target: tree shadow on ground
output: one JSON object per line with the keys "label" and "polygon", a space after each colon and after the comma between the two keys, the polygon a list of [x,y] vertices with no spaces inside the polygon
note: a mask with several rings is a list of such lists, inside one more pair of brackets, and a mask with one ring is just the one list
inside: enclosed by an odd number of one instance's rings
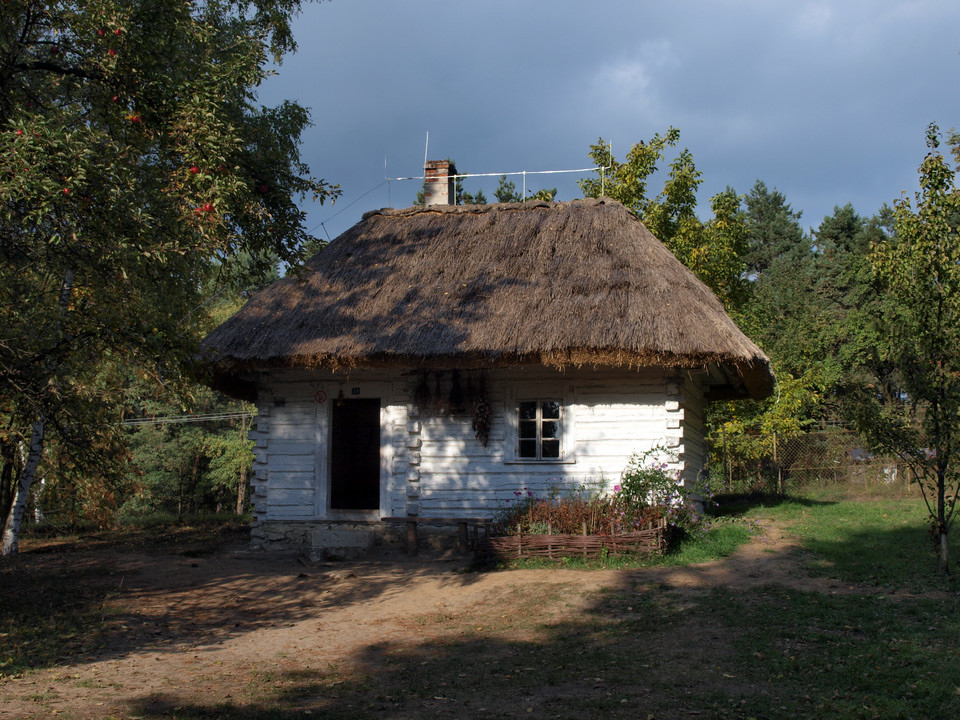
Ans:
{"label": "tree shadow on ground", "polygon": [[414,579],[430,578],[453,590],[476,582],[476,576],[457,571],[466,561],[410,560],[398,552],[384,560],[350,563],[304,564],[292,555],[250,552],[234,543],[228,547],[186,532],[146,540],[124,536],[111,543],[87,539],[43,545],[0,563],[0,674],[123,657],[134,652],[204,648],[259,629],[287,625],[308,619],[328,608],[344,608],[389,597],[397,588]]}
{"label": "tree shadow on ground", "polygon": [[[597,593],[587,607],[562,620],[550,610],[562,609],[563,598],[543,598],[537,588],[528,589],[529,604],[507,616],[491,606],[461,618],[423,615],[425,638],[417,643],[375,642],[339,664],[316,667],[302,661],[261,673],[251,690],[250,701],[183,705],[176,697],[146,696],[130,713],[147,718],[287,719],[296,717],[367,718],[527,717],[690,718],[861,716],[954,716],[959,709],[960,666],[943,667],[943,658],[960,639],[957,599],[896,600],[880,595],[831,595],[763,586],[748,594],[724,588],[705,588],[692,596],[625,576],[619,585]],[[938,633],[927,630],[935,622]]]}
{"label": "tree shadow on ground", "polygon": [[[209,693],[192,692],[187,671],[163,692],[146,692],[125,706],[129,715],[145,718],[287,719],[297,717],[366,718],[530,717],[703,718],[857,716],[904,717],[948,717],[960,714],[960,665],[944,662],[960,643],[960,597],[955,593],[889,593],[878,587],[833,584],[821,591],[771,584],[763,579],[680,587],[669,584],[668,568],[611,573],[610,585],[583,598],[564,583],[520,584],[512,595],[491,595],[453,610],[420,606],[409,614],[395,613],[384,619],[382,638],[341,656],[326,654],[319,635],[302,624],[306,647],[285,657],[252,652],[248,665],[228,669],[239,676],[243,695],[226,696],[214,685]],[[87,606],[114,606],[126,628],[108,621],[93,631],[88,643],[127,641],[129,648],[87,649],[67,659],[71,663],[97,660],[147,648],[175,656],[192,645],[206,645],[258,628],[324,619],[325,614],[379,600],[392,603],[416,581],[427,577],[452,595],[484,577],[452,572],[445,564],[397,561],[391,569],[360,562],[313,569],[257,554],[247,553],[237,564],[212,555],[209,560],[224,565],[199,586],[188,570],[201,558],[139,556],[122,566],[73,552],[58,569],[75,572],[73,589]],[[828,555],[839,545],[891,547],[907,540],[899,527],[879,533],[847,533],[821,548]],[[218,627],[220,607],[238,592],[241,610],[252,617],[241,627]],[[133,571],[144,562],[160,563],[164,570],[151,585]],[[86,589],[89,571],[103,572],[109,594]],[[164,622],[159,638],[131,625]],[[141,612],[124,611],[122,602],[141,602]],[[151,601],[160,609],[150,616]]]}
{"label": "tree shadow on ground", "polygon": [[763,508],[773,508],[787,504],[805,507],[818,507],[838,504],[832,500],[813,499],[794,495],[759,492],[751,493],[734,493],[718,494],[713,497],[708,510],[709,514],[716,517],[722,517],[739,516],[751,510]]}
{"label": "tree shadow on ground", "polygon": [[949,556],[952,573],[945,577],[938,569],[936,545],[928,530],[916,515],[905,520],[891,511],[890,526],[881,532],[836,523],[829,535],[822,532],[800,535],[801,546],[810,553],[812,558],[805,569],[815,577],[834,577],[846,582],[862,584],[911,593],[940,592],[957,592],[960,588],[960,538],[955,534],[949,536]]}

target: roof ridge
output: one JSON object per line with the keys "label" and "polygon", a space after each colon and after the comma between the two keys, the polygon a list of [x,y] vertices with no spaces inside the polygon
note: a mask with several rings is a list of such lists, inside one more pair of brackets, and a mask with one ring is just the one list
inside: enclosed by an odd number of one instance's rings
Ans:
{"label": "roof ridge", "polygon": [[384,208],[372,210],[363,214],[362,220],[377,216],[394,217],[401,217],[414,216],[420,214],[473,214],[478,215],[497,211],[523,211],[543,208],[554,209],[560,209],[570,206],[593,207],[609,204],[622,205],[617,201],[608,197],[590,197],[561,201],[550,201],[529,199],[521,202],[503,203],[489,203],[481,205],[438,205],[426,206],[416,205],[405,208]]}

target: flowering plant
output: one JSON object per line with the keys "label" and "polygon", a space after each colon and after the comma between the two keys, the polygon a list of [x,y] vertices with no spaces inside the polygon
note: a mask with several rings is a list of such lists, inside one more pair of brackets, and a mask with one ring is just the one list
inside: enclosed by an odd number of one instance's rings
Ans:
{"label": "flowering plant", "polygon": [[671,470],[669,464],[662,459],[665,451],[661,448],[653,448],[645,453],[633,455],[623,473],[620,484],[614,487],[614,497],[616,508],[620,515],[620,523],[625,531],[643,522],[648,522],[651,515],[665,518],[669,526],[686,533],[700,533],[706,531],[706,523],[691,495],[682,482],[679,471]]}

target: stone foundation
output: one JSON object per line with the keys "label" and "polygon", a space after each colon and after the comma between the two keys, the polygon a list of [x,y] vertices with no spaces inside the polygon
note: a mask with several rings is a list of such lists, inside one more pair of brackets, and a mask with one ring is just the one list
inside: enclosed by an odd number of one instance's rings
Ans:
{"label": "stone foundation", "polygon": [[[306,521],[255,521],[251,527],[250,544],[252,550],[293,552],[312,561],[328,559],[357,559],[390,553],[406,554],[406,525],[379,522],[310,520]],[[458,540],[456,528],[421,525],[419,532],[419,547],[421,551],[443,552],[456,549]]]}

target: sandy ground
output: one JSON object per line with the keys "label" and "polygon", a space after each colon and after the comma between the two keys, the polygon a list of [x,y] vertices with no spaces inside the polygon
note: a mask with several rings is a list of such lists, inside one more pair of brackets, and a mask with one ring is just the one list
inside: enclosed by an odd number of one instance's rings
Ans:
{"label": "sandy ground", "polygon": [[[328,564],[305,564],[294,557],[253,553],[236,544],[204,558],[139,550],[99,548],[59,558],[55,552],[33,560],[27,551],[17,562],[69,563],[74,572],[91,562],[110,569],[102,609],[108,621],[95,647],[61,659],[53,667],[0,680],[0,718],[137,718],[173,715],[179,706],[243,705],[251,700],[251,685],[269,683],[273,672],[288,674],[304,668],[338,668],[342,673],[376,647],[409,647],[443,631],[424,618],[473,619],[536,597],[544,598],[542,612],[568,616],[600,589],[640,582],[687,592],[712,587],[743,588],[772,584],[841,593],[847,589],[832,581],[812,580],[799,571],[796,549],[777,527],[770,527],[725,560],[685,568],[585,571],[559,569],[466,573],[463,558],[424,557]],[[562,595],[563,603],[547,600]]]}

